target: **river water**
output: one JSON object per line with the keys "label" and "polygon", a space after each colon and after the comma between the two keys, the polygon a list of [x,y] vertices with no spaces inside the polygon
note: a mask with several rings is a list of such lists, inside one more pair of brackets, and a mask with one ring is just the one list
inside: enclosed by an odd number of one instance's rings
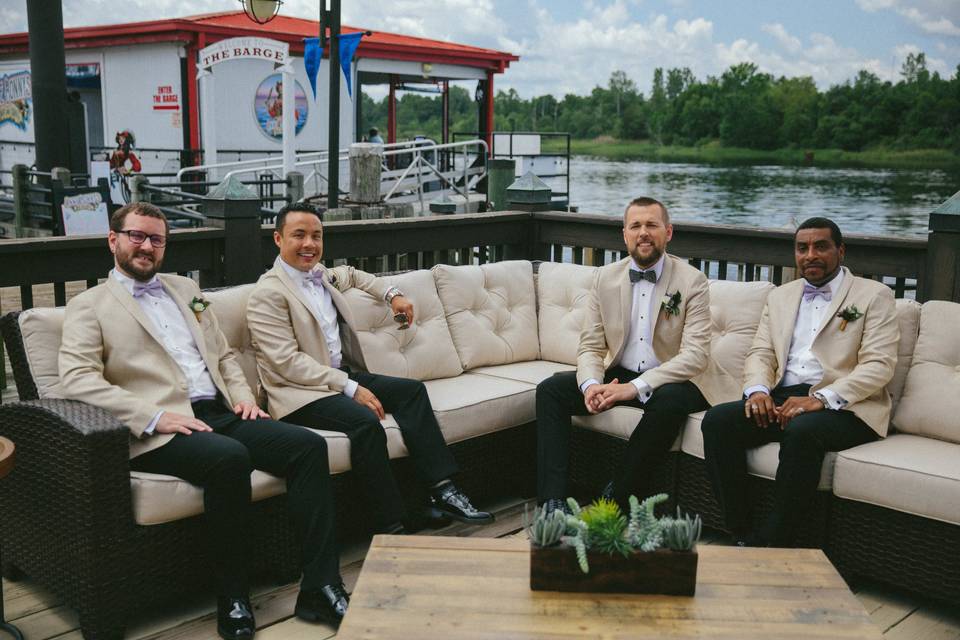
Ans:
{"label": "river water", "polygon": [[571,161],[571,203],[582,212],[621,215],[627,201],[641,195],[656,197],[667,205],[674,220],[775,228],[791,228],[808,217],[825,216],[834,220],[845,233],[901,237],[926,235],[929,212],[960,189],[960,174],[941,170],[864,169],[778,166],[728,166],[608,160],[589,156],[574,156]]}

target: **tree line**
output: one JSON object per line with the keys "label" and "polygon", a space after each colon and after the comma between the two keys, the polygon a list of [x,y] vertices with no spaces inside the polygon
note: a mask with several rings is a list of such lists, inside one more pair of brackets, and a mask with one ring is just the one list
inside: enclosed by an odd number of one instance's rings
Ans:
{"label": "tree line", "polygon": [[[960,64],[951,79],[928,70],[925,53],[910,54],[903,64],[898,82],[884,81],[864,69],[851,80],[820,91],[811,77],[776,77],[762,72],[751,62],[731,66],[718,77],[696,78],[689,68],[655,69],[650,95],[644,95],[624,71],[613,71],[605,87],[597,86],[587,95],[566,94],[561,100],[550,94],[524,99],[513,89],[497,92],[495,99],[496,129],[502,131],[569,132],[574,138],[589,139],[606,136],[624,140],[648,140],[661,145],[701,145],[718,141],[722,146],[758,149],[797,148],[838,148],[854,152],[870,148],[911,149],[947,149],[960,153]],[[440,135],[440,97],[406,92],[398,101],[398,128],[401,138],[422,135],[437,139]],[[465,88],[450,87],[451,131],[476,131],[478,105]],[[364,131],[370,126],[386,127],[387,99],[376,101],[364,94],[362,107]]]}

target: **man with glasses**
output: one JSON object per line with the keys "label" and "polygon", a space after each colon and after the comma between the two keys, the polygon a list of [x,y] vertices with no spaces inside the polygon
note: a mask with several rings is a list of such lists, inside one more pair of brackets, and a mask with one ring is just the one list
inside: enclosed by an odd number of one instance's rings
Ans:
{"label": "man with glasses", "polygon": [[108,243],[116,264],[105,282],[77,296],[67,305],[58,366],[65,395],[107,410],[130,429],[130,469],[177,476],[204,489],[206,532],[213,552],[218,594],[218,633],[227,640],[253,637],[255,627],[248,586],[248,524],[251,496],[250,474],[254,468],[287,478],[290,514],[304,545],[303,578],[295,612],[299,618],[339,623],[349,602],[341,582],[333,525],[333,503],[325,439],[303,428],[272,420],[259,407],[213,313],[192,279],[159,273],[169,230],[164,214],[152,204],[134,203],[121,208],[111,216]]}

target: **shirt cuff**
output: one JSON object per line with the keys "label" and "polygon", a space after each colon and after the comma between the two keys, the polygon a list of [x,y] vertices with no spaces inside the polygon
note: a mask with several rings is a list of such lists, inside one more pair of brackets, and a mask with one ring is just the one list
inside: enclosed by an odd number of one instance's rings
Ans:
{"label": "shirt cuff", "polygon": [[585,381],[580,387],[581,392],[584,394],[588,387],[596,384],[600,384],[598,380],[592,378]]}
{"label": "shirt cuff", "polygon": [[359,386],[357,382],[351,379],[348,379],[344,386],[343,390],[343,394],[352,399],[354,396]]}
{"label": "shirt cuff", "polygon": [[143,433],[147,435],[153,435],[157,424],[164,411],[158,411],[151,421],[144,430]]}
{"label": "shirt cuff", "polygon": [[770,389],[764,385],[754,385],[744,390],[744,394],[745,398],[749,398],[753,394],[757,392],[762,392],[770,396]]}
{"label": "shirt cuff", "polygon": [[637,388],[637,399],[645,404],[652,396],[653,390],[648,383],[637,377],[630,382]]}
{"label": "shirt cuff", "polygon": [[824,388],[817,391],[816,393],[821,394],[826,400],[831,410],[840,410],[845,407],[848,403],[834,391],[828,388]]}

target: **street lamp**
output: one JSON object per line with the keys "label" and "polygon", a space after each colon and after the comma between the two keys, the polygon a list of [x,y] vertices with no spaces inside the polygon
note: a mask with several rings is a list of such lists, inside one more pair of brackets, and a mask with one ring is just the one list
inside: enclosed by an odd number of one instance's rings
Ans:
{"label": "street lamp", "polygon": [[239,0],[243,7],[245,14],[253,21],[259,24],[265,24],[274,18],[278,12],[283,0]]}

